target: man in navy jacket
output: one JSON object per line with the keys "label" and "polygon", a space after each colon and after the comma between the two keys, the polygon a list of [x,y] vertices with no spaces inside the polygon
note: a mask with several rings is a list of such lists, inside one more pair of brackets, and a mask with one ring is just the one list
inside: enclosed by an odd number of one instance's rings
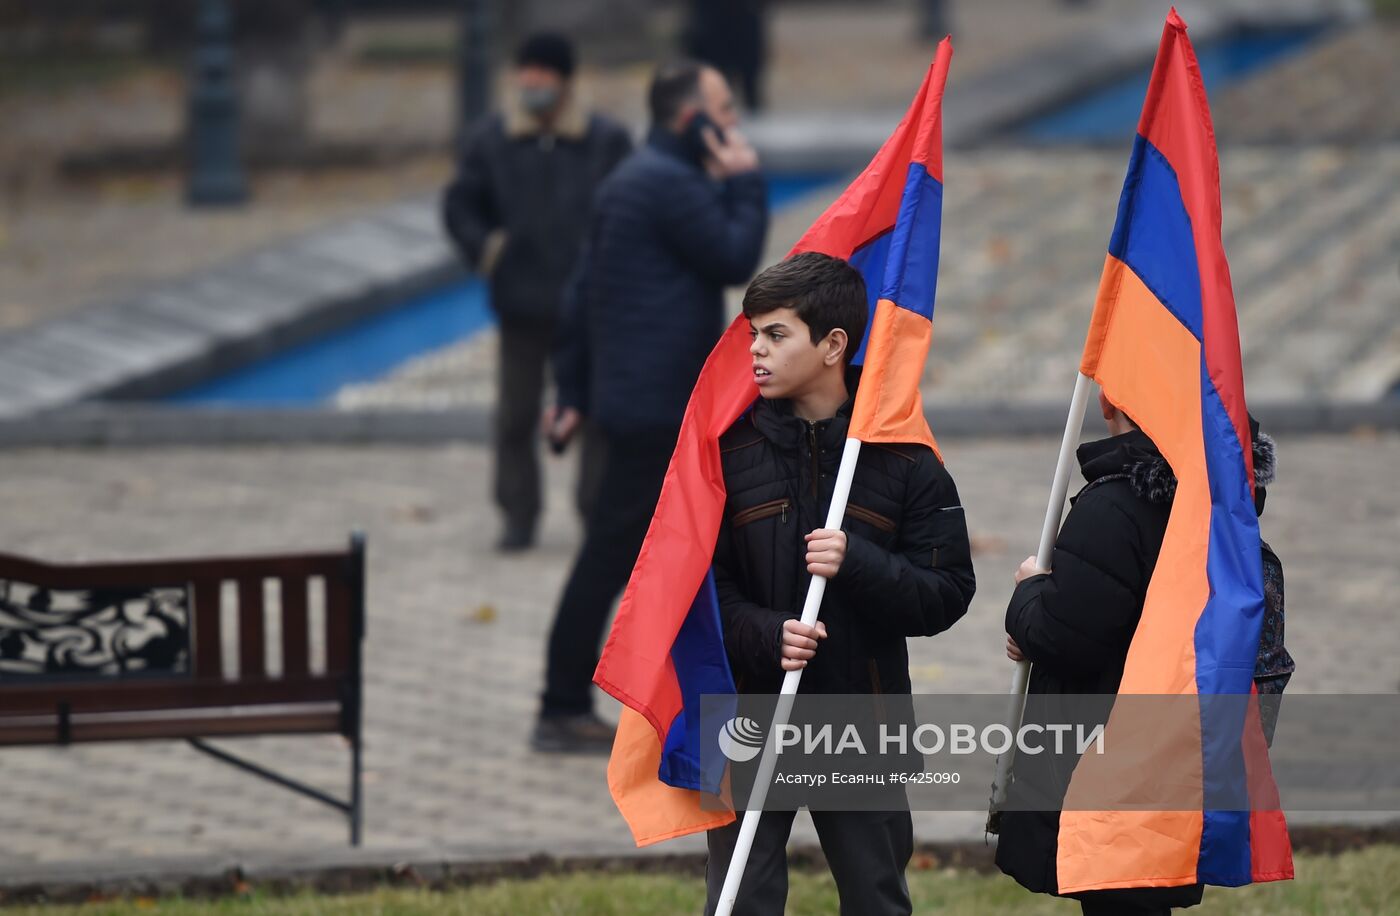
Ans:
{"label": "man in navy jacket", "polygon": [[546,418],[554,442],[565,443],[587,414],[604,436],[605,463],[594,512],[589,518],[584,544],[564,591],[550,636],[543,707],[532,744],[542,751],[607,751],[612,730],[593,715],[590,686],[610,608],[626,583],[650,521],[691,390],[707,355],[724,329],[723,287],[746,282],[759,263],[767,227],[766,190],[753,148],[737,130],[737,111],[727,82],[715,69],[684,61],[659,68],[648,95],[653,124],[645,145],[620,164],[599,189],[582,259],[574,277],[556,355],[558,405]]}

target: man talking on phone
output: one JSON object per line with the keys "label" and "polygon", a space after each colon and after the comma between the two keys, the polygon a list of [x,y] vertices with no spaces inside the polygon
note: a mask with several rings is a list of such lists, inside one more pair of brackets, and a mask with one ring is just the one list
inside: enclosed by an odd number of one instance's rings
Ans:
{"label": "man talking on phone", "polygon": [[683,60],[659,67],[648,93],[652,124],[645,144],[621,163],[599,188],[582,255],[565,299],[565,316],[555,356],[559,403],[546,414],[546,434],[556,446],[566,444],[586,415],[604,438],[604,464],[594,510],[556,612],[548,645],[546,682],[532,746],[550,752],[607,752],[613,729],[595,716],[590,685],[611,607],[626,584],[652,516],[688,399],[701,367],[724,327],[724,287],[746,283],[759,264],[767,228],[766,189],[756,152],[739,130],[736,104],[725,77],[709,66]]}

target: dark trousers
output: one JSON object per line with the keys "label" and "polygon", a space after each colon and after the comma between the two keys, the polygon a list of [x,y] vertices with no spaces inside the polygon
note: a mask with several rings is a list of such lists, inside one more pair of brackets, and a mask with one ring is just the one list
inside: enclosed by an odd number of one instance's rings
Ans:
{"label": "dark trousers", "polygon": [[1126,888],[1084,892],[1072,895],[1079,900],[1083,916],[1169,916],[1173,908],[1187,908],[1198,904],[1202,901],[1203,885],[1193,885],[1168,888]]}
{"label": "dark trousers", "polygon": [[[908,810],[881,812],[853,811],[814,811],[810,813],[839,894],[841,916],[901,916],[912,912],[905,871],[913,852],[912,818]],[[734,916],[767,916],[784,913],[788,887],[786,848],[795,812],[767,811],[761,816],[733,912]],[[707,900],[705,916],[714,914],[742,822],[742,812],[734,823],[707,832],[709,856],[706,869]]]}
{"label": "dark trousers", "polygon": [[1095,897],[1090,895],[1080,899],[1082,916],[1169,916],[1171,909],[1167,907],[1140,907],[1113,897]]}
{"label": "dark trousers", "polygon": [[[547,367],[555,334],[554,323],[546,321],[502,320],[500,324],[500,357],[498,371],[498,395],[495,428],[494,492],[496,501],[509,526],[533,528],[542,510],[539,425],[542,412]],[[586,519],[599,484],[602,444],[597,432],[585,428],[581,437],[581,461],[575,498],[579,514]]]}
{"label": "dark trousers", "polygon": [[594,509],[588,517],[583,546],[574,564],[556,612],[548,644],[546,684],[542,708],[542,716],[585,714],[592,711],[590,687],[611,608],[626,586],[649,525],[678,433],[674,428],[623,434],[605,433],[603,468]]}

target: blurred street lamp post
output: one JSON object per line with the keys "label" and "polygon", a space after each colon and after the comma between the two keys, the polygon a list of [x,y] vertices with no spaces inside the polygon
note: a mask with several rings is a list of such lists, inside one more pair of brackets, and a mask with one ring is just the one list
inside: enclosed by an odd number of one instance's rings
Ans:
{"label": "blurred street lamp post", "polygon": [[234,76],[234,58],[231,20],[226,0],[201,0],[197,18],[196,38],[188,94],[187,152],[188,166],[186,195],[188,203],[195,206],[242,204],[248,197],[248,188],[240,157],[238,96]]}
{"label": "blurred street lamp post", "polygon": [[490,34],[493,28],[491,0],[461,0],[460,30],[458,49],[458,111],[457,138],[459,143],[465,139],[472,125],[488,112],[491,102],[492,62]]}

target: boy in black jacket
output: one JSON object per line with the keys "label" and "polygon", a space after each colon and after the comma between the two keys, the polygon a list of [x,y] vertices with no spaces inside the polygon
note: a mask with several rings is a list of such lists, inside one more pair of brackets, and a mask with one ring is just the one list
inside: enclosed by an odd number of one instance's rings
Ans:
{"label": "boy in black jacket", "polygon": [[[934,636],[964,615],[975,588],[964,516],[954,483],[935,454],[924,445],[865,444],[855,472],[843,530],[824,529],[859,375],[849,367],[866,327],[866,291],[862,275],[842,259],[805,252],[763,271],[747,289],[743,308],[752,325],[754,373],[762,398],[720,440],[727,501],[713,563],[727,650],[740,691],[777,693],[785,671],[803,668],[802,693],[910,693],[906,636]],[[910,812],[903,811],[813,811],[811,815],[840,894],[843,913],[894,914],[912,911],[904,871],[913,850]],[[761,817],[734,914],[782,913],[787,891],[785,848],[795,812],[769,811]],[[713,913],[738,834],[738,823],[708,832],[707,911]],[[798,619],[811,574],[830,579],[817,625],[806,628]]]}
{"label": "boy in black jacket", "polygon": [[[1167,529],[1177,483],[1176,475],[1153,441],[1101,391],[1098,403],[1111,437],[1081,445],[1076,452],[1086,484],[1078,493],[1056,539],[1050,572],[1037,568],[1035,556],[1025,558],[1015,574],[1016,587],[1006,612],[1007,654],[1012,661],[1031,660],[1030,695],[1116,694]],[[996,862],[1000,869],[1033,892],[1058,894],[1059,811],[1014,810],[1002,811]],[[1126,888],[1076,893],[1085,915],[1147,916],[1196,905],[1202,900],[1203,884],[1167,887]],[[1294,666],[1282,644],[1282,595],[1275,595],[1267,602],[1276,625],[1256,670],[1268,681],[1289,674]],[[1251,418],[1256,513],[1262,514],[1267,484],[1273,483],[1274,443]],[[1281,586],[1281,567],[1274,566],[1275,589]]]}

